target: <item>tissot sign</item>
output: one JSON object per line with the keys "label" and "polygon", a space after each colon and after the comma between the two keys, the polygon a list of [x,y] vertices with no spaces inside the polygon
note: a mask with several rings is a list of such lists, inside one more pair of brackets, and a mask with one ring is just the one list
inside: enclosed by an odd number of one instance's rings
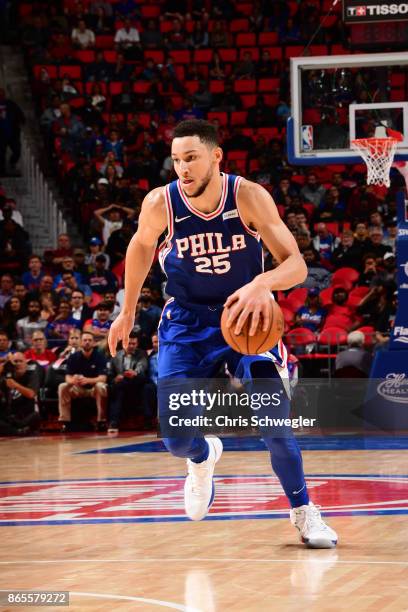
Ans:
{"label": "tissot sign", "polygon": [[343,0],[343,19],[346,24],[355,24],[369,22],[398,21],[408,20],[408,1],[384,0],[377,1]]}

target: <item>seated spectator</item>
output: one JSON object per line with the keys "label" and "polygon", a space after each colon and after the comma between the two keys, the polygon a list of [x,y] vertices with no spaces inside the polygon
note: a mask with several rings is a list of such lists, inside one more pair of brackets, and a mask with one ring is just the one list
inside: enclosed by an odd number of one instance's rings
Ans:
{"label": "seated spectator", "polygon": [[30,255],[28,262],[28,266],[29,270],[23,273],[22,277],[22,281],[29,291],[32,291],[36,289],[40,286],[41,279],[43,278],[44,274],[42,270],[42,263],[40,257],[36,255]]}
{"label": "seated spectator", "polygon": [[2,363],[6,361],[8,357],[8,356],[11,352],[15,352],[12,349],[12,343],[7,332],[3,330],[0,330],[0,363]]}
{"label": "seated spectator", "polygon": [[65,433],[71,429],[71,403],[73,398],[88,397],[95,398],[97,410],[97,431],[105,431],[106,427],[107,380],[106,367],[106,360],[104,356],[95,346],[95,342],[92,334],[88,332],[82,332],[81,339],[81,349],[68,356],[65,382],[59,385],[58,389],[59,405],[59,420],[62,424],[61,432]]}
{"label": "seated spectator", "polygon": [[89,272],[95,268],[96,256],[100,254],[104,254],[106,259],[106,265],[109,269],[110,265],[110,260],[109,255],[103,252],[103,243],[101,239],[97,236],[93,236],[89,242],[89,253],[85,257],[85,263],[88,267]]}
{"label": "seated spectator", "polygon": [[126,17],[123,22],[123,26],[116,31],[114,39],[116,49],[124,54],[125,58],[129,60],[141,60],[142,54],[140,43],[140,37],[138,29],[133,26],[130,18]]}
{"label": "seated spectator", "polygon": [[331,234],[327,228],[326,223],[319,223],[316,228],[316,235],[313,240],[313,245],[315,249],[319,254],[322,263],[326,263],[330,264],[331,260],[332,254],[335,249],[339,244],[339,239]]}
{"label": "seated spectator", "polygon": [[220,80],[224,80],[226,76],[225,68],[225,64],[221,59],[219,52],[214,49],[212,62],[210,64],[209,75],[211,79]]}
{"label": "seated spectator", "polygon": [[347,305],[348,295],[347,291],[341,287],[334,287],[332,294],[332,303],[328,307],[328,314],[333,315],[346,317],[350,319],[350,323],[353,318],[353,312],[349,306]]}
{"label": "seated spectator", "polygon": [[124,218],[122,227],[112,232],[107,242],[106,251],[110,257],[112,267],[125,258],[127,248],[134,233],[134,224],[130,218]]}
{"label": "seated spectator", "polygon": [[14,296],[18,297],[21,301],[22,305],[25,306],[26,304],[29,293],[27,289],[21,280],[21,279],[17,278],[15,281],[13,295]]}
{"label": "seated spectator", "polygon": [[79,116],[72,111],[70,105],[64,101],[60,107],[61,117],[55,121],[52,127],[54,136],[59,138],[61,150],[63,152],[74,156],[80,149],[85,132],[85,127]]}
{"label": "seated spectator", "polygon": [[107,82],[110,79],[112,72],[110,64],[106,62],[103,51],[96,51],[95,61],[90,63],[85,66],[85,80],[88,81],[99,82],[103,81]]}
{"label": "seated spectator", "polygon": [[87,278],[89,270],[85,262],[85,258],[86,254],[83,248],[75,248],[73,257],[74,261],[74,268],[76,272],[80,274],[82,279],[85,281]]}
{"label": "seated spectator", "polygon": [[395,254],[396,247],[396,241],[398,233],[398,229],[396,221],[392,219],[386,222],[386,235],[383,240],[383,244],[390,247]]}
{"label": "seated spectator", "polygon": [[151,338],[152,349],[148,351],[149,365],[149,376],[150,380],[155,386],[157,389],[158,379],[158,351],[159,343],[157,334],[153,334]]}
{"label": "seated spectator", "polygon": [[95,270],[90,273],[89,278],[89,285],[94,293],[102,294],[108,291],[117,291],[117,280],[115,276],[111,271],[106,269],[106,255],[102,253],[95,257]]}
{"label": "seated spectator", "polygon": [[371,282],[372,286],[378,285],[382,285],[395,291],[397,288],[397,271],[396,258],[393,252],[387,252],[384,256],[382,265],[379,271],[378,269],[376,276],[374,276]]}
{"label": "seated spectator", "polygon": [[21,274],[23,267],[23,263],[30,254],[31,250],[28,233],[17,223],[12,218],[13,211],[10,207],[3,207],[3,219],[0,223],[0,273],[9,271],[16,274]]}
{"label": "seated spectator", "polygon": [[273,62],[271,58],[270,51],[267,49],[263,49],[261,56],[256,65],[256,74],[257,78],[271,78],[273,71],[274,66]]}
{"label": "seated spectator", "polygon": [[107,245],[109,238],[114,231],[122,228],[123,222],[123,214],[126,214],[128,219],[132,219],[134,215],[134,211],[132,209],[114,204],[110,204],[109,206],[95,210],[94,214],[102,227],[103,244]]}
{"label": "seated spectator", "polygon": [[318,256],[318,254],[313,247],[311,235],[309,230],[303,227],[299,228],[299,224],[295,215],[296,226],[297,230],[295,238],[299,249],[303,254],[306,249],[312,249],[314,253]]}
{"label": "seated spectator", "polygon": [[383,259],[386,252],[392,252],[392,248],[383,244],[383,232],[381,228],[374,228],[369,231],[369,241],[367,245],[367,251],[375,256],[376,260],[380,263]]}
{"label": "seated spectator", "polygon": [[339,200],[337,187],[331,187],[326,193],[318,208],[315,212],[314,219],[318,220],[330,222],[343,220],[345,216],[345,203]]}
{"label": "seated spectator", "polygon": [[305,281],[299,286],[310,288],[316,288],[320,291],[328,287],[331,282],[331,275],[326,268],[321,265],[318,253],[312,248],[309,247],[304,249],[302,253],[308,269],[308,275]]}
{"label": "seated spectator", "polygon": [[218,48],[226,48],[230,47],[230,43],[231,41],[229,32],[225,22],[223,21],[215,21],[214,26],[210,34],[210,46],[215,49]]}
{"label": "seated spectator", "polygon": [[81,329],[86,321],[92,317],[92,310],[87,304],[85,300],[85,296],[84,292],[80,289],[73,289],[71,296],[70,302],[71,308],[71,315],[74,320],[78,321],[79,325]]}
{"label": "seated spectator", "polygon": [[77,283],[81,284],[83,281],[81,274],[75,270],[75,261],[72,255],[63,257],[61,262],[60,273],[55,276],[54,281],[54,291],[61,284],[62,278],[65,273],[69,273],[73,275]]}
{"label": "seated spectator", "polygon": [[[272,195],[276,204],[284,204],[286,195],[287,196],[291,197],[299,195],[297,189],[293,186],[288,178],[283,178],[279,181],[279,185],[273,189]],[[252,157],[253,150],[251,154]]]}
{"label": "seated spectator", "polygon": [[[120,93],[112,97],[112,111],[122,113],[130,113],[135,109],[137,99],[131,88],[131,83],[124,81],[122,84],[122,89]],[[123,157],[123,143],[119,154]]]}
{"label": "seated spectator", "polygon": [[[17,210],[17,205],[16,201],[12,198],[6,198],[4,205],[4,207],[11,208],[12,212],[11,218],[22,227],[24,226],[23,218],[21,212]],[[4,209],[0,209],[0,221],[4,219],[3,210]]]}
{"label": "seated spectator", "polygon": [[45,332],[48,339],[52,340],[54,346],[62,346],[67,342],[70,330],[74,328],[80,329],[80,322],[72,317],[70,302],[65,301],[61,301],[58,308],[57,314],[53,321],[49,322],[46,327]]}
{"label": "seated spectator", "polygon": [[104,7],[99,6],[94,14],[90,15],[90,24],[94,32],[98,35],[109,35],[113,28],[114,22],[112,16],[108,15]]}
{"label": "seated spectator", "polygon": [[154,19],[149,19],[146,24],[146,26],[141,34],[141,41],[143,49],[154,49],[161,48],[163,44],[163,40],[162,35]]}
{"label": "seated spectator", "polygon": [[106,339],[112,324],[111,315],[113,308],[113,304],[103,301],[97,305],[97,316],[89,319],[84,323],[83,330],[85,332],[91,332],[96,343]]}
{"label": "seated spectator", "polygon": [[97,15],[99,10],[102,9],[104,12],[106,16],[111,17],[113,16],[113,10],[112,5],[110,2],[102,0],[95,0],[90,4],[89,9],[89,11],[91,15]]}
{"label": "seated spectator", "polygon": [[164,39],[164,43],[166,48],[170,50],[176,50],[185,49],[188,47],[188,43],[186,31],[185,31],[181,20],[177,18],[172,20],[172,27],[170,31],[165,34]]}
{"label": "seated spectator", "polygon": [[41,317],[41,305],[39,301],[33,299],[29,301],[27,309],[28,315],[18,320],[16,325],[18,338],[26,349],[31,345],[33,332],[38,330],[43,331],[47,328],[47,321]]}
{"label": "seated spectator", "polygon": [[14,339],[18,337],[17,328],[17,321],[23,318],[24,308],[20,299],[16,296],[12,296],[10,300],[6,304],[1,315],[1,325],[2,329],[7,333],[9,337]]}
{"label": "seated spectator", "polygon": [[92,108],[96,110],[101,113],[105,110],[106,104],[106,97],[103,93],[100,83],[96,82],[92,84],[90,96],[90,101]]}
{"label": "seated spectator", "polygon": [[128,17],[138,17],[139,15],[137,8],[136,0],[119,0],[118,2],[114,3],[114,7],[115,17],[122,19]]}
{"label": "seated spectator", "polygon": [[74,328],[70,330],[67,344],[56,350],[56,359],[47,370],[45,378],[45,387],[47,391],[47,396],[52,397],[58,397],[58,386],[65,381],[68,357],[80,348],[81,338],[81,331]]}
{"label": "seated spectator", "polygon": [[55,288],[55,291],[59,299],[71,300],[72,292],[77,289],[81,290],[84,293],[86,302],[90,301],[92,294],[92,290],[88,284],[82,283],[78,283],[74,272],[70,271],[66,271],[62,273],[61,278],[58,284]]}
{"label": "seated spectator", "polygon": [[51,350],[47,348],[47,340],[44,332],[38,330],[33,333],[31,343],[31,347],[27,349],[24,353],[25,358],[29,361],[34,361],[38,363],[41,367],[46,368],[52,363],[56,360],[56,354]]}
{"label": "seated spectator", "polygon": [[369,244],[368,231],[367,227],[365,222],[357,222],[354,229],[354,235],[355,243],[361,248],[362,252],[366,252]]}
{"label": "seated spectator", "polygon": [[193,31],[190,36],[188,40],[188,45],[193,49],[207,48],[209,44],[209,36],[208,31],[204,28],[204,24],[200,21],[195,21]]}
{"label": "seated spectator", "polygon": [[209,90],[207,82],[204,80],[200,80],[199,83],[198,88],[196,92],[193,96],[193,103],[196,108],[205,112],[209,110],[212,105],[213,97]]}
{"label": "seated spectator", "polygon": [[138,336],[135,332],[131,332],[127,349],[120,350],[114,358],[112,358],[109,364],[109,377],[111,384],[111,396],[109,410],[109,432],[117,432],[119,427],[122,410],[124,405],[129,405],[130,401],[134,406],[140,397],[146,429],[150,429],[152,421],[151,405],[149,401],[148,362],[147,354],[139,348],[139,340]]}
{"label": "seated spectator", "polygon": [[351,230],[344,230],[342,233],[340,242],[334,250],[332,256],[331,261],[335,269],[343,267],[351,267],[357,270],[360,270],[362,259],[362,250],[355,239]]}
{"label": "seated spectator", "polygon": [[248,109],[248,113],[247,122],[248,126],[255,128],[270,126],[274,125],[275,121],[274,113],[273,108],[269,105],[265,103],[265,99],[262,94],[258,94],[256,100],[256,104]]}
{"label": "seated spectator", "polygon": [[281,25],[278,32],[279,38],[279,43],[292,44],[296,44],[301,42],[301,33],[299,27],[294,21],[291,17],[287,19],[286,23]]}
{"label": "seated spectator", "polygon": [[78,49],[92,49],[95,45],[95,34],[90,29],[86,27],[86,22],[82,19],[80,19],[76,28],[73,29],[71,35],[72,44]]}
{"label": "seated spectator", "polygon": [[26,358],[21,352],[15,352],[9,356],[8,361],[0,365],[0,433],[3,435],[24,435],[38,432],[40,421],[40,416],[36,407],[36,398],[39,390],[40,382],[37,369],[29,369]]}
{"label": "seated spectator", "polygon": [[358,281],[358,286],[371,286],[373,280],[377,275],[376,259],[373,254],[367,253],[363,258],[362,272],[360,274]]}
{"label": "seated spectator", "polygon": [[243,54],[243,58],[238,61],[233,70],[233,74],[234,78],[239,79],[251,79],[255,78],[255,64],[249,51],[245,51]]}
{"label": "seated spectator", "polygon": [[126,81],[129,79],[132,72],[132,67],[130,64],[126,64],[125,57],[124,53],[118,53],[115,64],[113,66],[110,71],[110,77],[112,81]]}
{"label": "seated spectator", "polygon": [[1,276],[0,281],[0,308],[3,309],[7,302],[10,300],[14,293],[14,281],[12,275],[6,273]]}
{"label": "seated spectator", "polygon": [[365,337],[363,332],[357,331],[351,331],[347,337],[347,342],[348,348],[342,351],[340,351],[336,357],[335,364],[335,370],[337,371],[344,368],[354,368],[360,371],[367,376],[369,376],[372,362],[372,355],[366,350],[364,348]]}
{"label": "seated spectator", "polygon": [[73,253],[73,249],[71,245],[71,240],[68,234],[63,233],[58,235],[57,242],[57,248],[52,251],[52,264],[56,267],[61,266],[62,262],[65,257],[72,257]]}
{"label": "seated spectator", "polygon": [[316,175],[312,172],[307,175],[306,183],[301,189],[300,194],[304,201],[309,203],[313,203],[318,209],[325,195],[326,191],[323,186],[319,184]]}
{"label": "seated spectator", "polygon": [[319,289],[315,288],[311,288],[308,292],[308,295],[305,306],[301,307],[296,313],[295,323],[301,327],[305,327],[315,332],[321,329],[324,319],[326,315],[326,311],[322,307],[320,303],[319,293]]}

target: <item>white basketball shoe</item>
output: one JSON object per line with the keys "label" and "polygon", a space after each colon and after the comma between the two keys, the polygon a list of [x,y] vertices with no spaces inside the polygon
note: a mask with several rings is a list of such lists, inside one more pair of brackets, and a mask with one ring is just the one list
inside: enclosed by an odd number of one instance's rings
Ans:
{"label": "white basketball shoe", "polygon": [[308,548],[334,548],[337,543],[337,533],[325,523],[322,518],[318,507],[313,504],[313,502],[309,502],[309,505],[304,505],[290,510],[290,517],[291,523],[298,529],[302,541]]}
{"label": "white basketball shoe", "polygon": [[207,460],[200,463],[195,463],[187,458],[188,473],[185,483],[184,492],[185,510],[187,515],[191,520],[198,521],[203,519],[207,514],[213,502],[215,490],[213,480],[213,476],[215,465],[221,457],[223,446],[221,440],[215,437],[205,438],[209,447],[209,454]]}

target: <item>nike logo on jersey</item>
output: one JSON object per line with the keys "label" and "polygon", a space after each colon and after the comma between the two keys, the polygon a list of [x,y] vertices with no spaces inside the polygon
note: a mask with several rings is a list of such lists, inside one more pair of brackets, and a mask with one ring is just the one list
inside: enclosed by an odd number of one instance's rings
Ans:
{"label": "nike logo on jersey", "polygon": [[187,215],[187,216],[181,218],[175,217],[175,222],[181,222],[191,217],[191,215]]}

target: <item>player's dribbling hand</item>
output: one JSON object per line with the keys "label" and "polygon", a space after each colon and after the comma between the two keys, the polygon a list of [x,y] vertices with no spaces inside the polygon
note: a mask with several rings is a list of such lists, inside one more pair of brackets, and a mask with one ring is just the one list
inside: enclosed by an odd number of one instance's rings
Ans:
{"label": "player's dribbling hand", "polygon": [[129,336],[134,326],[134,316],[122,313],[121,312],[112,324],[109,331],[108,340],[108,344],[111,355],[115,358],[117,345],[120,340],[122,341],[122,345],[124,349],[127,349],[129,340]]}
{"label": "player's dribbling hand", "polygon": [[227,319],[227,328],[231,327],[235,321],[234,333],[238,335],[241,331],[249,315],[253,314],[249,334],[252,337],[257,329],[261,314],[263,318],[263,331],[268,331],[270,323],[270,310],[269,305],[272,298],[271,292],[269,288],[257,279],[255,279],[239,289],[229,296],[223,307],[229,308],[229,315]]}

